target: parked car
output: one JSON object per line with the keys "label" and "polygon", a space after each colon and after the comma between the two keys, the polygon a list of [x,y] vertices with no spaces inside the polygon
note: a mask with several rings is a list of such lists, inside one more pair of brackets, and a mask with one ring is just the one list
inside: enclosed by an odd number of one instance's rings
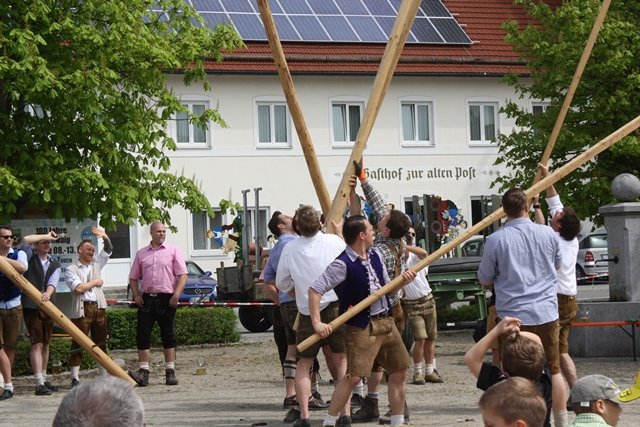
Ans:
{"label": "parked car", "polygon": [[[205,271],[193,261],[186,261],[186,265],[188,272],[188,278],[184,289],[179,298],[179,302],[188,302],[194,304],[205,302],[213,302],[217,300],[217,282],[212,276],[210,271]],[[127,287],[127,297],[129,301],[133,300],[129,285]]]}
{"label": "parked car", "polygon": [[485,239],[483,235],[475,235],[470,237],[459,246],[460,250],[460,256],[465,257],[476,256],[480,257],[483,253]]}
{"label": "parked car", "polygon": [[579,247],[576,264],[576,275],[579,282],[594,277],[594,276],[600,279],[604,279],[608,278],[608,263],[606,260],[608,257],[607,234],[605,230],[597,230],[579,238]]}

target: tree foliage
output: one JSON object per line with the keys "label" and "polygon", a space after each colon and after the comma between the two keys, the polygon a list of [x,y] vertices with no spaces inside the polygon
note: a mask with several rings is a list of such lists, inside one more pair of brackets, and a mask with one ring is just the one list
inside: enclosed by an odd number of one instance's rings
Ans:
{"label": "tree foliage", "polygon": [[[524,109],[512,102],[507,103],[503,113],[515,120],[518,127],[512,134],[499,136],[499,156],[495,164],[503,164],[513,172],[498,178],[493,183],[500,191],[513,186],[530,187],[539,161],[546,146],[597,15],[602,4],[601,0],[566,0],[554,9],[537,0],[517,0],[538,23],[522,28],[515,22],[506,23],[507,39],[527,62],[533,83],[513,75],[507,77],[507,82],[514,87],[521,99],[542,100],[550,103],[543,115],[533,115],[529,108]],[[579,84],[572,103],[552,154],[552,169],[560,167],[640,114],[640,2],[613,1]],[[610,189],[611,180],[623,172],[636,174],[640,173],[640,143],[637,131],[555,185],[565,204],[573,206],[580,216],[600,223],[601,219],[596,216],[600,206],[614,202]]]}
{"label": "tree foliage", "polygon": [[[210,204],[194,180],[172,170],[167,152],[177,147],[167,132],[167,122],[179,111],[186,111],[178,98],[166,84],[165,71],[182,70],[185,84],[201,84],[204,90],[210,90],[204,70],[205,59],[222,60],[222,53],[242,46],[242,41],[231,26],[220,26],[213,30],[207,28],[194,10],[184,0],[16,0],[0,3],[0,158],[0,221],[6,221],[34,208],[42,210],[52,218],[95,218],[100,214],[103,225],[139,219],[143,224],[159,219],[172,224],[167,210],[176,205],[194,211],[211,210]],[[217,110],[209,109],[201,117],[190,116],[191,122],[203,124],[210,121],[225,125]]]}

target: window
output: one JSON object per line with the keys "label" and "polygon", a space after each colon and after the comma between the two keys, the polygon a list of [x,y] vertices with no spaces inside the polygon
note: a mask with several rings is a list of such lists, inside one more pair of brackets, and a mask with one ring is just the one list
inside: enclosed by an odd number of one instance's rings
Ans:
{"label": "window", "polygon": [[131,257],[131,249],[129,225],[125,224],[118,223],[115,230],[107,232],[113,245],[113,251],[110,258],[112,259],[123,258],[127,259]]}
{"label": "window", "polygon": [[223,216],[218,211],[213,218],[207,215],[205,211],[197,213],[193,213],[192,217],[193,235],[193,249],[197,251],[200,250],[221,250],[224,244],[223,239],[223,234],[221,231],[221,227],[223,224]]}
{"label": "window", "polygon": [[[269,213],[269,209],[261,207],[259,210],[258,220],[259,232],[259,240],[262,246],[263,247],[267,247],[268,243],[267,241],[267,237],[270,233],[267,227],[267,222],[270,217]],[[255,241],[255,232],[254,224],[256,224],[255,217],[255,207],[247,209],[247,220],[245,230],[248,236],[248,241],[253,242]]]}
{"label": "window", "polygon": [[533,102],[532,105],[532,113],[534,116],[538,116],[543,114],[547,109],[549,107],[549,103],[541,102]]}
{"label": "window", "polygon": [[498,114],[499,106],[497,102],[469,102],[469,138],[471,144],[487,144],[495,142],[497,136],[498,122]]}
{"label": "window", "polygon": [[258,146],[265,147],[289,147],[291,139],[290,115],[286,103],[282,102],[258,102],[257,106],[258,138]]}
{"label": "window", "polygon": [[432,137],[432,103],[428,102],[403,102],[401,105],[403,143],[416,144],[433,144]]}
{"label": "window", "polygon": [[364,103],[354,102],[350,103],[340,102],[334,102],[332,105],[332,116],[333,138],[334,143],[341,145],[351,145],[355,142],[357,134],[359,130]]}
{"label": "window", "polygon": [[204,113],[205,109],[209,108],[208,102],[191,102],[187,103],[183,102],[182,105],[187,108],[188,112],[177,112],[175,116],[175,123],[176,133],[175,137],[176,143],[181,144],[204,145],[210,143],[209,128],[192,123],[189,118],[190,114],[194,116],[200,116]]}

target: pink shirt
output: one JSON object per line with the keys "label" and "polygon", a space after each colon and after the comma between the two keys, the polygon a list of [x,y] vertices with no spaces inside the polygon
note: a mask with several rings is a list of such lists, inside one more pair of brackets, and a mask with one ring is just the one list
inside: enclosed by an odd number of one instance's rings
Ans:
{"label": "pink shirt", "polygon": [[130,279],[139,280],[138,287],[140,293],[173,293],[177,284],[177,278],[182,275],[187,274],[186,264],[183,256],[179,249],[175,246],[165,242],[159,248],[155,249],[150,245],[143,248],[138,251],[134,260],[130,273]]}

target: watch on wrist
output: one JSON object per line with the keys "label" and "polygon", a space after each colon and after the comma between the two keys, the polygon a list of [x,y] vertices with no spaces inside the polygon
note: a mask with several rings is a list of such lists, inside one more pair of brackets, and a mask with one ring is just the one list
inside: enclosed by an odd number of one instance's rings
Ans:
{"label": "watch on wrist", "polygon": [[535,209],[541,209],[541,205],[539,204],[534,204],[531,206]]}

